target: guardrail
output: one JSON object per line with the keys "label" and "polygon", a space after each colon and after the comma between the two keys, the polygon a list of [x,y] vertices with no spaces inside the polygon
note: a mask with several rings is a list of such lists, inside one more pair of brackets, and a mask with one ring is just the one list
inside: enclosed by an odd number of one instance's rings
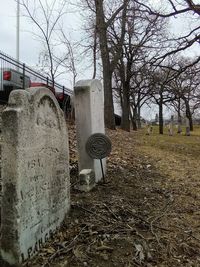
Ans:
{"label": "guardrail", "polygon": [[[42,75],[42,74],[26,65],[25,63],[20,62],[8,55],[0,51],[0,68],[1,72],[0,79],[1,82],[0,87],[4,86],[3,81],[3,70],[10,69],[12,69],[21,74],[22,82],[22,89],[25,89],[25,80],[28,76],[30,79],[30,81],[40,83],[38,82],[43,83],[50,87],[52,86],[57,91],[63,92],[65,94],[70,96],[73,94],[72,90],[71,90],[60,84],[54,81],[54,82],[47,76]],[[6,102],[1,99],[0,100],[2,102]]]}

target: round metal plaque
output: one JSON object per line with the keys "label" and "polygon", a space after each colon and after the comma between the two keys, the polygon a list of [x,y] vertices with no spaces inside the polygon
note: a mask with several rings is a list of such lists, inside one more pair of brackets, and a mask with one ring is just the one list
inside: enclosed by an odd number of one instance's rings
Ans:
{"label": "round metal plaque", "polygon": [[111,150],[111,142],[109,138],[104,134],[100,133],[94,133],[96,134],[92,134],[88,139],[86,143],[86,150],[89,156],[94,159],[102,159],[106,157],[110,154]]}

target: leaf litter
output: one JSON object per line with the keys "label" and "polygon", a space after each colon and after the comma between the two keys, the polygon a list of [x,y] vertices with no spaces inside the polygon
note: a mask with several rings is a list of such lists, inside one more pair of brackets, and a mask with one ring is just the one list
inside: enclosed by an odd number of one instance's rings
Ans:
{"label": "leaf litter", "polygon": [[[23,266],[62,267],[75,267],[82,266],[95,267],[114,266],[118,267],[141,266],[147,267],[156,266],[200,266],[200,213],[199,209],[200,201],[200,191],[198,187],[199,183],[197,174],[200,169],[197,163],[189,160],[188,155],[182,154],[177,155],[173,149],[163,151],[164,140],[161,148],[153,142],[142,132],[125,132],[119,129],[115,131],[106,130],[108,135],[112,141],[113,149],[107,160],[108,167],[107,171],[106,184],[98,184],[91,192],[82,193],[75,190],[73,184],[78,182],[78,175],[75,130],[74,125],[69,125],[70,147],[71,193],[71,210],[60,230],[44,247],[37,256],[30,261],[25,262]],[[189,147],[182,148],[185,144],[181,146],[181,151],[185,151]],[[188,166],[184,166],[185,162],[189,162]]]}

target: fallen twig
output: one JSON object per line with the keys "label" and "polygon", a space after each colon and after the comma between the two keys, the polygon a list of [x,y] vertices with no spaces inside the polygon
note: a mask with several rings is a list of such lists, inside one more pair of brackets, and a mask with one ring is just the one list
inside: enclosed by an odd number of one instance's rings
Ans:
{"label": "fallen twig", "polygon": [[44,267],[50,266],[49,263],[51,263],[56,257],[61,255],[62,254],[66,254],[72,250],[73,248],[71,247],[79,237],[82,233],[83,231],[87,226],[87,225],[83,227],[80,231],[69,244],[65,247],[58,250],[53,254],[49,257],[46,263],[41,266]]}
{"label": "fallen twig", "polygon": [[98,216],[99,218],[105,222],[109,223],[110,225],[111,222],[105,218],[98,214],[92,211],[81,206],[77,204],[73,204],[72,206],[74,206],[83,210],[89,213],[95,215],[93,216]]}
{"label": "fallen twig", "polygon": [[105,251],[103,250],[111,252],[114,250],[112,247],[108,247],[108,246],[103,245],[101,246],[96,248],[96,251]]}
{"label": "fallen twig", "polygon": [[112,208],[108,207],[104,202],[103,204],[111,214],[116,220],[120,220],[119,219],[116,215],[111,209]]}

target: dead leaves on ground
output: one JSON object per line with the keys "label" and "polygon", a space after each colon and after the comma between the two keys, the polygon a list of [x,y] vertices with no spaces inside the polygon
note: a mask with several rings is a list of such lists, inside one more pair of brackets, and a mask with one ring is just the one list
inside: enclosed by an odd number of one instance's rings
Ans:
{"label": "dead leaves on ground", "polygon": [[[182,185],[170,180],[167,172],[162,172],[158,165],[163,163],[166,159],[164,154],[154,152],[154,156],[140,150],[141,146],[145,145],[140,135],[117,130],[107,132],[113,143],[113,150],[107,161],[108,163],[107,184],[98,186],[88,193],[79,193],[72,189],[71,193],[72,203],[71,211],[61,230],[38,256],[25,266],[77,267],[82,266],[95,267],[114,266],[118,267],[141,266],[171,266],[198,266],[200,262],[200,237],[198,233],[199,227],[195,223],[190,224],[190,217],[194,220],[199,220],[198,208],[197,204],[200,204],[200,197],[194,196],[189,187],[185,187],[186,181],[182,180]],[[77,166],[77,159],[75,133],[74,128],[70,128],[70,166]],[[195,205],[192,205],[191,198],[195,198]],[[77,168],[73,175],[77,176]],[[189,196],[191,201],[185,201]]]}

